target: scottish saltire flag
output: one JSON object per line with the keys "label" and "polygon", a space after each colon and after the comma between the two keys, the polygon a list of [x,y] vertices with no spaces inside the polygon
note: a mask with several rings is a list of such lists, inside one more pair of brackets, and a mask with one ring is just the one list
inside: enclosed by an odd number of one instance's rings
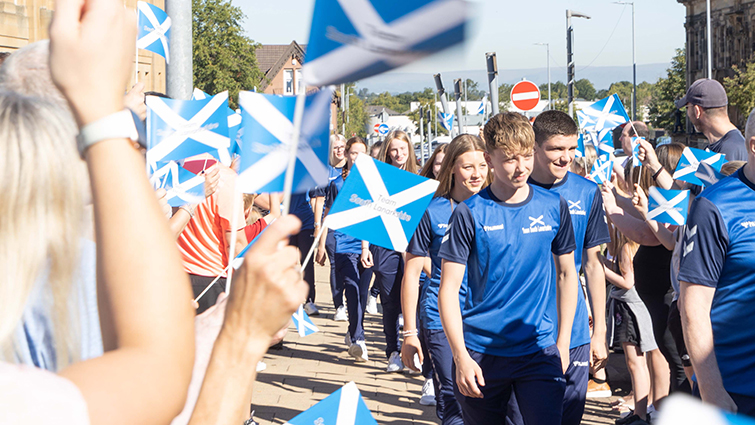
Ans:
{"label": "scottish saltire flag", "polygon": [[590,176],[596,183],[601,184],[606,182],[610,182],[613,166],[613,162],[610,157],[605,155],[600,155],[597,159],[593,165]]}
{"label": "scottish saltire flag", "polygon": [[360,154],[324,222],[326,227],[391,250],[404,252],[438,186],[438,181],[425,178],[373,159],[367,155]]}
{"label": "scottish saltire flag", "polygon": [[454,117],[454,113],[448,113],[448,114],[441,111],[438,112],[438,117],[440,120],[441,124],[447,131],[451,131],[453,126]]}
{"label": "scottish saltire flag", "polygon": [[[228,124],[230,143],[229,153],[232,159],[236,155],[240,155],[241,151],[240,144],[240,140],[238,139],[239,131],[241,127],[241,115],[240,111],[235,111],[229,107],[228,110]],[[194,88],[191,100],[203,100],[211,96],[210,95],[198,88]]]}
{"label": "scottish saltire flag", "polygon": [[305,337],[314,333],[318,332],[319,330],[314,324],[303,308],[303,305],[300,305],[297,311],[292,315],[293,323],[296,328],[298,333],[300,337]]}
{"label": "scottish saltire flag", "polygon": [[638,155],[639,155],[640,141],[645,141],[645,138],[641,137],[632,137],[631,142],[632,146],[632,150],[633,166],[640,166],[641,162]]}
{"label": "scottish saltire flag", "polygon": [[225,165],[230,165],[227,111],[228,107],[227,91],[204,100],[191,100],[185,101],[168,99],[152,96],[146,96],[147,114],[147,139],[148,143],[147,162],[151,164],[173,160],[180,160],[204,153],[210,153]]}
{"label": "scottish saltire flag", "polygon": [[485,112],[485,106],[486,100],[484,97],[477,106],[471,113],[473,115],[483,115]]}
{"label": "scottish saltire flag", "polygon": [[702,181],[695,175],[701,163],[706,163],[712,166],[716,171],[720,171],[722,166],[726,161],[725,156],[719,153],[709,152],[694,148],[685,147],[682,156],[679,161],[676,169],[673,175],[673,178],[701,186],[703,185]]}
{"label": "scottish saltire flag", "polygon": [[158,54],[164,57],[167,63],[169,63],[170,54],[169,45],[171,21],[166,12],[158,7],[146,2],[137,1],[138,19],[138,29],[137,48],[147,50]]}
{"label": "scottish saltire flag", "polygon": [[722,174],[711,165],[705,162],[701,162],[695,174],[696,177],[701,181],[703,186],[707,188],[707,187],[715,184],[726,176]]}
{"label": "scottish saltire flag", "polygon": [[647,219],[651,219],[663,223],[678,225],[684,225],[686,222],[688,209],[689,195],[689,190],[664,190],[651,185],[648,195],[648,210]]}
{"label": "scottish saltire flag", "polygon": [[581,158],[585,157],[584,133],[579,133],[578,136],[578,145],[575,154],[575,158]]}
{"label": "scottish saltire flag", "polygon": [[[243,193],[282,192],[293,133],[293,121],[296,98],[292,96],[284,97],[244,91],[239,94],[242,115],[241,144],[242,153],[238,183]],[[301,126],[301,138],[298,143],[293,192],[301,193],[317,186],[324,186],[328,183],[329,171],[328,167],[330,110],[333,89],[327,88],[306,97],[305,109]]]}
{"label": "scottish saltire flag", "polygon": [[356,384],[352,381],[347,384],[307,410],[298,415],[284,425],[377,425],[376,421],[369,410],[360,394]]}
{"label": "scottish saltire flag", "polygon": [[467,1],[461,0],[412,0],[396,1],[374,0],[316,0],[303,75],[308,86],[322,86],[355,81],[393,69],[435,52],[443,50],[464,40],[468,11]]}
{"label": "scottish saltire flag", "polygon": [[586,113],[581,110],[577,110],[576,113],[578,121],[579,128],[586,131],[590,131],[594,130],[596,122],[596,118],[586,114]]}
{"label": "scottish saltire flag", "polygon": [[176,161],[171,161],[160,168],[151,176],[150,181],[155,188],[164,188],[167,192],[166,198],[169,205],[173,207],[178,207],[184,205],[197,204],[205,201],[205,192],[204,187],[205,179],[205,175],[197,175],[183,168]]}
{"label": "scottish saltire flag", "polygon": [[252,239],[242,251],[238,253],[231,264],[233,266],[234,270],[238,270],[244,262],[245,255],[248,251],[256,242],[272,223],[276,221],[273,219],[266,227],[261,230],[259,234]]}
{"label": "scottish saltire flag", "polygon": [[613,94],[586,107],[580,111],[584,116],[585,123],[583,123],[579,113],[577,118],[580,122],[580,126],[584,125],[586,129],[593,129],[599,132],[603,130],[611,130],[619,125],[629,122],[629,117],[620,100],[617,94]]}
{"label": "scottish saltire flag", "polygon": [[598,157],[599,156],[607,155],[608,156],[612,155],[615,151],[613,141],[613,136],[612,131],[607,129],[600,132],[599,133],[598,145],[596,147]]}

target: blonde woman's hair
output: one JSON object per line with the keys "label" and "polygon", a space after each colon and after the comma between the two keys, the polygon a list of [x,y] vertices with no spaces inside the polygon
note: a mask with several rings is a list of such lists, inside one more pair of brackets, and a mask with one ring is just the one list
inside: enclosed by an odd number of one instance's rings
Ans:
{"label": "blonde woman's hair", "polygon": [[533,152],[535,143],[535,135],[532,126],[526,117],[518,113],[512,112],[502,112],[492,117],[484,126],[484,138],[487,152],[491,154],[498,149],[502,150],[506,157],[511,157],[521,154],[528,154]]}
{"label": "blonde woman's hair", "polygon": [[729,176],[737,171],[746,164],[746,161],[731,161],[724,164],[721,169],[721,174],[725,176]]}
{"label": "blonde woman's hair", "polygon": [[588,175],[591,171],[594,164],[597,158],[597,153],[595,147],[590,143],[585,143],[584,148],[584,157],[579,158],[575,158],[573,162],[571,171],[578,174],[584,176]]}
{"label": "blonde woman's hair", "polygon": [[346,139],[343,135],[339,134],[334,134],[330,136],[329,144],[330,142],[329,149],[329,162],[331,166],[335,167],[340,161],[337,160],[334,153],[333,146],[335,142],[340,141],[346,144]]}
{"label": "blonde woman's hair", "polygon": [[[448,146],[439,174],[439,185],[434,196],[449,197],[454,185],[454,176],[453,171],[455,163],[459,157],[468,152],[472,152],[476,151],[485,152],[485,145],[479,137],[469,134],[463,134],[454,138]],[[492,173],[488,172],[483,188],[490,184],[492,180]]]}
{"label": "blonde woman's hair", "polygon": [[439,145],[438,145],[422,169],[419,174],[424,177],[432,179],[436,178],[433,173],[434,163],[437,156],[442,153],[445,153],[449,145],[444,143]]}
{"label": "blonde woman's hair", "polygon": [[395,139],[401,140],[407,143],[408,153],[408,157],[403,169],[416,175],[418,171],[418,166],[413,144],[409,136],[406,132],[399,130],[394,130],[387,134],[381,147],[381,149],[377,159],[383,162],[393,165],[388,152],[391,142]]}
{"label": "blonde woman's hair", "polygon": [[76,296],[78,292],[73,290],[72,280],[79,263],[79,245],[82,229],[83,205],[86,175],[74,143],[77,130],[66,112],[51,103],[9,92],[0,92],[0,218],[0,328],[0,356],[7,357],[21,341],[15,341],[12,334],[19,324],[35,284],[46,282],[41,296],[51,297],[51,317],[57,368],[60,369],[79,359],[80,351]]}

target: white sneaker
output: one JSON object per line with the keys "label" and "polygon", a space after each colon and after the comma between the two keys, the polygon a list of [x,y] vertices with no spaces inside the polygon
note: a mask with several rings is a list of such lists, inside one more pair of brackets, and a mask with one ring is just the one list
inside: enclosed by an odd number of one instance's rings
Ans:
{"label": "white sneaker", "polygon": [[260,372],[265,370],[267,367],[266,363],[259,361],[256,367],[256,372]]}
{"label": "white sneaker", "polygon": [[354,357],[357,362],[368,362],[368,354],[365,342],[364,340],[358,340],[357,342],[350,345],[348,352],[352,357]]}
{"label": "white sneaker", "polygon": [[342,306],[337,309],[337,310],[333,318],[334,321],[348,321],[348,316],[346,306]]}
{"label": "white sneaker", "polygon": [[308,302],[304,305],[304,311],[310,316],[319,315],[319,311],[315,304],[312,301]]}
{"label": "white sneaker", "polygon": [[369,314],[378,314],[377,301],[377,297],[370,295],[366,306],[365,312]]}
{"label": "white sneaker", "polygon": [[398,319],[399,323],[399,328],[403,330],[404,324],[403,314],[400,314]]}
{"label": "white sneaker", "polygon": [[435,391],[432,378],[426,379],[423,385],[422,390],[422,394],[418,404],[428,406],[435,406],[436,402]]}
{"label": "white sneaker", "polygon": [[401,372],[404,368],[399,352],[395,351],[391,353],[388,361],[388,365],[386,369],[387,372]]}

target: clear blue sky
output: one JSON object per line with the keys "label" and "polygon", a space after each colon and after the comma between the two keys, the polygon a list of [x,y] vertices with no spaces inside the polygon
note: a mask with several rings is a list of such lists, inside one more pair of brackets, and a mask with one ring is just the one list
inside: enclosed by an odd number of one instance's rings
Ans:
{"label": "clear blue sky", "polygon": [[[485,69],[484,52],[497,51],[499,69],[521,69],[546,67],[545,47],[532,45],[537,42],[550,43],[551,67],[564,67],[566,62],[565,10],[569,8],[591,16],[591,20],[572,18],[575,34],[575,60],[578,71],[585,66],[609,66],[632,65],[631,22],[631,7],[613,4],[608,0],[474,0],[473,20],[465,45],[403,67],[400,71],[423,72],[444,72],[460,70]],[[685,8],[675,0],[635,0],[637,64],[668,63],[677,48],[683,48],[685,40]],[[233,4],[241,7],[247,17],[243,24],[249,37],[262,44],[287,44],[294,39],[302,43],[307,43],[314,0],[288,0],[277,2],[245,0],[232,0]]]}

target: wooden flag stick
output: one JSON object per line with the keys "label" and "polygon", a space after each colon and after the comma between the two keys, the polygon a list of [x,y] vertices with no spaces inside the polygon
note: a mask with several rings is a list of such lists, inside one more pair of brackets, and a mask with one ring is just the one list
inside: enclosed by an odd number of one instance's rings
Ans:
{"label": "wooden flag stick", "polygon": [[234,194],[233,208],[231,226],[231,236],[228,259],[227,276],[225,291],[226,294],[230,294],[233,275],[233,269],[231,266],[235,257],[235,247],[237,239],[237,235],[238,231],[236,223],[239,217],[239,210],[242,206],[240,200],[242,196],[238,182],[238,176],[235,180],[233,192]]}
{"label": "wooden flag stick", "polygon": [[296,99],[293,127],[292,139],[289,146],[289,160],[284,181],[284,192],[283,205],[281,211],[282,216],[288,215],[290,207],[294,176],[298,148],[300,140],[301,128],[306,99],[306,94],[303,89],[298,95]]}

